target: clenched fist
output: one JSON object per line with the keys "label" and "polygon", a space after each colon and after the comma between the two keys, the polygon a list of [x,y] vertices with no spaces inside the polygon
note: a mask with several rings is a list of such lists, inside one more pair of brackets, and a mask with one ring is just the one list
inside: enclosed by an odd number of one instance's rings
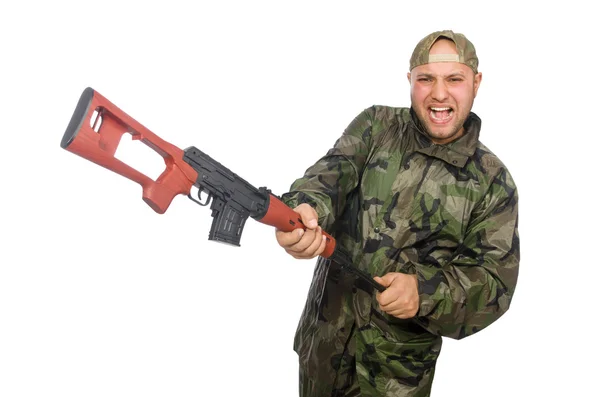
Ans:
{"label": "clenched fist", "polygon": [[391,272],[381,277],[374,277],[375,280],[387,288],[383,293],[377,293],[376,298],[382,310],[390,315],[394,316],[401,319],[406,319],[414,317],[418,313],[419,305],[418,282],[416,275],[407,274],[401,273]]}
{"label": "clenched fist", "polygon": [[296,229],[290,232],[284,232],[280,230],[276,230],[276,239],[280,246],[284,248],[286,252],[295,258],[300,259],[311,259],[321,254],[324,250],[326,246],[326,237],[322,234],[322,230],[318,225],[318,216],[315,210],[309,205],[304,203],[299,205],[294,209],[300,216],[304,225],[306,226],[306,230]]}

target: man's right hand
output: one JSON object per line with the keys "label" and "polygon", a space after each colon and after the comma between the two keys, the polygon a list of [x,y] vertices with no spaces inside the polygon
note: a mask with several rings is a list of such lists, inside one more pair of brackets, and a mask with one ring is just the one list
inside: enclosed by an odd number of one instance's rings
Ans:
{"label": "man's right hand", "polygon": [[318,223],[318,216],[315,210],[310,205],[303,203],[298,206],[294,209],[300,216],[307,230],[300,229],[296,229],[290,232],[286,232],[276,229],[276,238],[280,246],[284,248],[288,254],[297,259],[311,259],[321,254],[325,248],[326,244],[326,240]]}

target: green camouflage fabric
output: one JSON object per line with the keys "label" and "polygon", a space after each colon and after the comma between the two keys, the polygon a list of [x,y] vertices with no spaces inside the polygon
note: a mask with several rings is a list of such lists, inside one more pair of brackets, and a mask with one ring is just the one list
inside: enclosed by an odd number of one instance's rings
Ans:
{"label": "green camouflage fabric", "polygon": [[400,272],[418,275],[420,309],[414,319],[402,320],[388,315],[379,309],[375,293],[368,283],[345,272],[333,261],[319,257],[314,270],[314,276],[294,340],[294,350],[299,354],[300,396],[429,396],[443,336],[458,339],[474,334],[494,322],[508,310],[517,281],[519,260],[519,239],[517,227],[517,189],[506,167],[479,139],[481,120],[472,112],[466,120],[464,136],[446,145],[435,145],[423,132],[412,109],[374,106],[365,110],[354,119],[328,153],[307,170],[303,177],[295,181],[282,200],[293,208],[301,203],[309,203],[317,210],[320,225],[334,236],[338,245],[349,253],[355,266],[373,275],[382,276],[389,272]]}

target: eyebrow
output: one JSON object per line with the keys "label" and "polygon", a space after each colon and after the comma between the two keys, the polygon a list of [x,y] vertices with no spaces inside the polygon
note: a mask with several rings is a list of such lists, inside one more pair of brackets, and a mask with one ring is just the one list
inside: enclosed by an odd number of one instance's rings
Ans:
{"label": "eyebrow", "polygon": [[[465,78],[466,76],[464,72],[460,71],[457,71],[450,73],[451,74],[440,76],[444,78],[455,77],[461,77]],[[416,75],[417,78],[422,77],[434,77],[437,75],[430,73],[422,72]]]}

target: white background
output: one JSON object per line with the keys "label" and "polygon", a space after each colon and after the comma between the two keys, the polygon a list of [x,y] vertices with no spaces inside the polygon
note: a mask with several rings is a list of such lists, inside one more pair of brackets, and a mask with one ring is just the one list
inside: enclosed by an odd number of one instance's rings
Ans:
{"label": "white background", "polygon": [[[331,146],[356,114],[373,104],[409,106],[408,60],[416,42],[433,30],[450,29],[466,34],[476,45],[484,79],[473,110],[484,120],[481,138],[508,166],[520,190],[521,272],[510,312],[489,328],[463,341],[445,340],[434,383],[433,396],[592,395],[597,389],[597,291],[599,273],[595,233],[598,222],[597,184],[598,106],[597,16],[580,1],[528,5],[535,2],[370,2],[274,1],[133,2],[129,1],[72,2],[4,2],[0,8],[0,132],[2,137],[0,215],[0,396],[297,396],[297,358],[292,349],[293,336],[311,278],[314,261],[294,261],[277,246],[272,228],[249,219],[239,248],[208,241],[211,212],[178,195],[165,215],[155,214],[141,199],[140,186],[60,148],[60,141],[84,87],[91,86],[159,136],[181,148],[195,145],[256,186],[267,186],[279,195]],[[151,156],[150,164],[160,164],[160,157]]]}

